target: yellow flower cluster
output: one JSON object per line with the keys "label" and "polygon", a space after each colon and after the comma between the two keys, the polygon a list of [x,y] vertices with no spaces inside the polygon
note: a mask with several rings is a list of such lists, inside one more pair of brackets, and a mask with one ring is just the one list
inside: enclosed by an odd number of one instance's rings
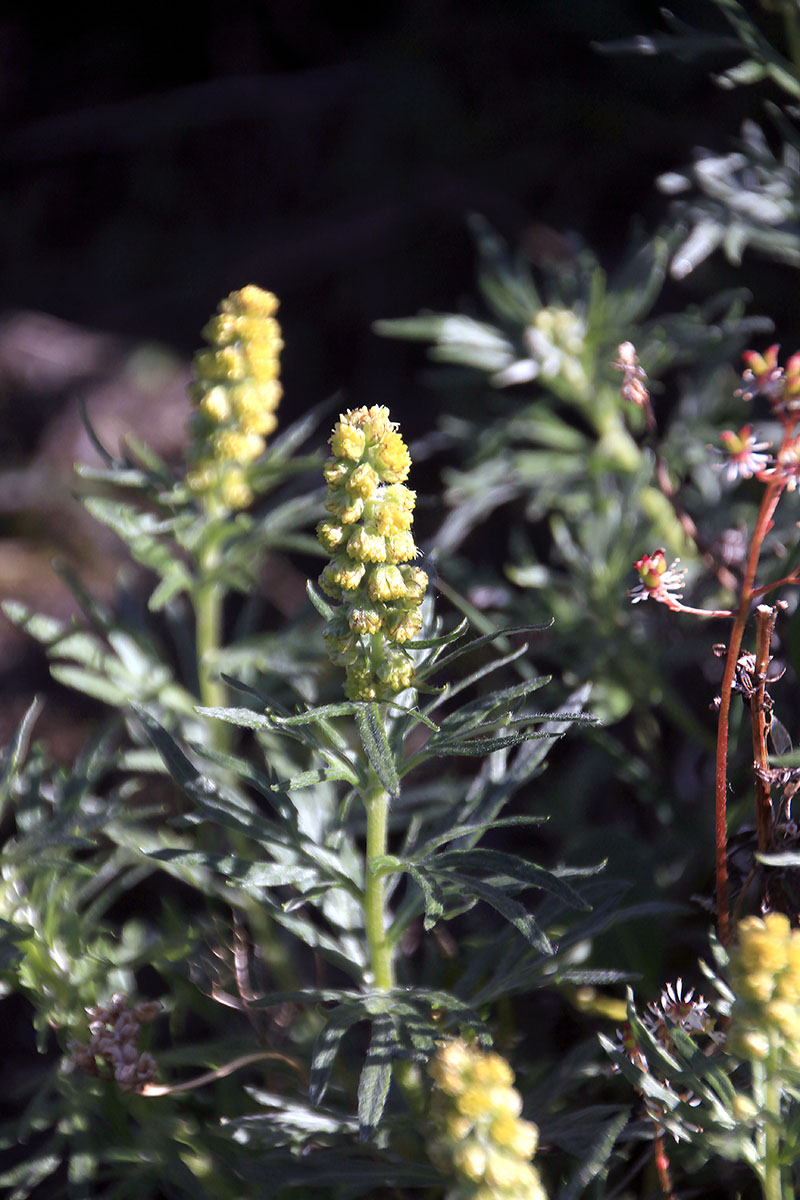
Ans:
{"label": "yellow flower cluster", "polygon": [[282,395],[279,373],[279,355],[283,345],[280,327],[274,316],[279,304],[275,296],[251,284],[225,298],[202,334],[211,347],[197,352],[194,361],[195,380],[189,390],[196,407],[190,427],[194,445],[186,481],[191,490],[205,497],[212,506],[232,510],[247,507],[254,497],[247,478],[247,467],[264,452],[267,437],[277,426],[275,411]]}
{"label": "yellow flower cluster", "polygon": [[332,455],[323,471],[329,488],[325,507],[330,515],[317,526],[318,541],[332,557],[319,578],[321,588],[339,604],[324,636],[333,662],[346,668],[345,692],[349,699],[369,701],[386,699],[411,685],[414,665],[401,646],[418,634],[422,626],[421,606],[427,584],[427,574],[411,563],[418,553],[411,530],[416,495],[404,483],[412,464],[407,447],[384,406],[355,409],[340,416],[330,440]]}
{"label": "yellow flower cluster", "polygon": [[800,930],[792,930],[789,920],[784,914],[772,913],[761,919],[752,916],[741,922],[738,928],[738,945],[731,955],[731,979],[736,998],[732,1011],[729,1042],[734,1049],[751,1060],[764,1060],[775,1052],[795,1067],[800,1067]]}
{"label": "yellow flower cluster", "polygon": [[454,1179],[446,1200],[547,1200],[537,1169],[530,1163],[538,1145],[538,1130],[534,1124],[519,1118],[523,1101],[513,1085],[514,1075],[508,1062],[498,1054],[472,1046],[459,1039],[447,1043],[439,1049],[429,1068],[436,1085],[432,1100],[433,1136],[429,1143],[430,1158],[444,1173]]}

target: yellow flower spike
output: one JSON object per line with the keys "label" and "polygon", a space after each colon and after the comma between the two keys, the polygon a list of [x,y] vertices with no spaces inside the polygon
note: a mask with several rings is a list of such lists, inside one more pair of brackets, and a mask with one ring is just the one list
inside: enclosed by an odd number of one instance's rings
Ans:
{"label": "yellow flower spike", "polygon": [[738,944],[731,954],[731,980],[736,997],[731,1015],[730,1042],[742,1056],[756,1062],[765,1060],[769,1054],[778,1055],[775,1067],[779,1070],[781,1061],[796,1064],[800,1059],[800,931],[792,930],[788,917],[773,912],[762,918],[750,917],[739,923]]}
{"label": "yellow flower spike", "polygon": [[416,494],[404,485],[411,463],[409,452],[384,406],[354,409],[341,415],[329,440],[333,456],[323,470],[328,489],[325,507],[331,516],[317,526],[317,538],[332,558],[318,579],[324,592],[342,605],[330,621],[326,638],[333,661],[346,667],[345,695],[356,701],[385,700],[413,685],[414,664],[402,647],[423,629],[420,608],[428,581],[424,571],[409,565],[418,553],[411,530]]}
{"label": "yellow flower spike", "polygon": [[454,1184],[447,1197],[469,1200],[547,1200],[538,1172],[530,1161],[538,1145],[538,1131],[535,1125],[518,1117],[522,1107],[521,1097],[513,1086],[514,1076],[510,1065],[499,1055],[457,1039],[440,1047],[428,1068],[435,1085],[431,1101],[431,1131],[428,1146],[431,1159]]}
{"label": "yellow flower spike", "polygon": [[211,347],[197,352],[194,361],[195,380],[188,390],[196,408],[191,424],[194,445],[190,453],[186,482],[190,490],[201,496],[210,507],[231,510],[247,507],[254,497],[247,476],[247,467],[265,452],[267,438],[277,426],[275,411],[282,395],[279,377],[279,356],[283,343],[275,313],[279,305],[276,297],[252,284],[232,293],[220,303],[218,313],[206,325],[202,334]]}

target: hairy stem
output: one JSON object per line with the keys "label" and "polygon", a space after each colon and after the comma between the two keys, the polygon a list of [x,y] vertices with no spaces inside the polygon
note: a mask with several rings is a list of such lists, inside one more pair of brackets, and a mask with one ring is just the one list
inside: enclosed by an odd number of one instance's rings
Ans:
{"label": "hairy stem", "polygon": [[377,782],[363,793],[367,819],[364,901],[365,925],[374,985],[379,989],[390,990],[394,984],[391,940],[388,935],[385,908],[385,875],[375,869],[378,862],[387,852],[389,794]]}
{"label": "hairy stem", "polygon": [[779,1075],[780,1070],[775,1047],[771,1037],[770,1055],[763,1065],[763,1073],[760,1079],[761,1102],[766,1118],[762,1127],[759,1147],[762,1184],[764,1200],[790,1200],[791,1192],[784,1193],[780,1155],[780,1132],[782,1092]]}
{"label": "hairy stem", "polygon": [[[225,586],[216,576],[221,560],[219,546],[215,543],[205,548],[200,557],[200,582],[195,595],[196,653],[200,700],[204,707],[224,707],[227,702],[227,688],[217,674],[212,662],[222,643],[223,633],[223,605],[225,594]],[[222,721],[213,721],[210,735],[214,749],[224,751],[229,748],[231,727]]]}

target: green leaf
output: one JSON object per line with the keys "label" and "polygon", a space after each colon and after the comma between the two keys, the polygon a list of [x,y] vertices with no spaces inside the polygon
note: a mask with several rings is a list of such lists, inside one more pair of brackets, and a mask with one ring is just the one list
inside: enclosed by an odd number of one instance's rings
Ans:
{"label": "green leaf", "polygon": [[555,896],[569,907],[591,912],[592,906],[573,888],[551,872],[542,867],[510,854],[489,849],[467,849],[447,851],[437,856],[433,861],[437,870],[454,868],[460,873],[466,870],[488,872],[495,876],[506,876],[527,886],[536,887]]}
{"label": "green leaf", "polygon": [[476,834],[481,834],[491,829],[519,826],[529,826],[542,824],[548,821],[549,817],[539,816],[517,816],[504,818],[490,819],[480,822],[455,825],[448,829],[432,836],[426,840],[423,847],[416,857],[415,861],[422,861],[438,847],[448,842],[463,838],[470,838]]}
{"label": "green leaf", "polygon": [[328,1086],[333,1063],[338,1052],[345,1033],[355,1024],[369,1016],[363,1002],[341,1004],[329,1017],[317,1036],[312,1052],[309,1097],[312,1104],[317,1105],[321,1103]]}
{"label": "green leaf", "polygon": [[[597,1178],[606,1167],[618,1137],[629,1118],[629,1110],[616,1111],[613,1117],[597,1130],[595,1112],[607,1112],[607,1106],[596,1106],[595,1109],[579,1110],[570,1114],[569,1119],[572,1126],[578,1128],[578,1133],[585,1140],[587,1123],[590,1124],[591,1140],[583,1155],[582,1160],[558,1194],[557,1200],[577,1200],[593,1180]],[[548,1139],[555,1140],[556,1136],[550,1127],[547,1131]]]}
{"label": "green leaf", "polygon": [[319,875],[315,869],[287,863],[252,862],[235,855],[216,854],[204,851],[187,851],[179,849],[163,849],[149,853],[149,857],[159,861],[170,862],[183,866],[197,866],[214,871],[238,886],[259,892],[265,888],[293,886],[304,890],[319,883]]}
{"label": "green leaf", "polygon": [[503,628],[480,636],[454,650],[438,659],[428,672],[423,668],[421,677],[425,678],[430,674],[452,664],[465,654],[470,653],[482,646],[490,644],[502,638],[507,638],[518,634],[537,633],[543,632],[550,628],[552,622],[546,622],[541,624],[530,624]]}
{"label": "green leaf", "polygon": [[358,785],[358,778],[355,772],[349,771],[340,766],[328,768],[321,768],[303,772],[289,779],[280,781],[270,786],[271,790],[277,792],[287,792],[303,789],[324,782],[346,781],[353,786]]}
{"label": "green leaf", "polygon": [[800,852],[796,851],[785,851],[787,852],[763,853],[756,853],[755,856],[758,861],[768,866],[781,867],[795,867],[800,866]]}
{"label": "green leaf", "polygon": [[371,1039],[366,1062],[362,1070],[358,1087],[358,1112],[361,1138],[366,1141],[374,1135],[383,1113],[391,1079],[393,1049],[397,1042],[397,1035],[392,1018],[386,1014],[373,1018]]}
{"label": "green leaf", "polygon": [[468,631],[469,623],[465,617],[451,632],[438,636],[425,639],[419,639],[410,641],[406,643],[406,648],[413,650],[439,648],[449,644],[461,637]]}
{"label": "green leaf", "polygon": [[385,730],[380,707],[375,703],[359,705],[356,711],[356,720],[363,747],[369,761],[384,789],[392,796],[396,796],[400,790],[400,781]]}
{"label": "green leaf", "polygon": [[[508,687],[501,689],[463,705],[443,718],[440,723],[440,738],[445,739],[455,731],[467,731],[496,719],[495,714],[511,714],[526,696],[549,683],[552,676],[539,676]],[[429,740],[435,743],[438,738],[433,738]],[[550,713],[542,715],[549,717]]]}
{"label": "green leaf", "polygon": [[215,781],[200,774],[172,736],[144,707],[133,703],[132,708],[143,725],[148,738],[160,755],[170,775],[177,784],[190,795],[199,795],[203,798],[213,798],[219,789]]}
{"label": "green leaf", "polygon": [[99,674],[77,667],[72,667],[55,663],[51,668],[51,676],[64,686],[87,695],[112,707],[124,706],[131,700],[131,692]]}
{"label": "green leaf", "polygon": [[37,697],[30,704],[11,741],[4,749],[2,755],[2,769],[0,769],[0,816],[1,818],[12,791],[17,783],[27,752],[34,725],[44,706],[42,701]]}
{"label": "green leaf", "polygon": [[331,621],[334,615],[334,610],[320,595],[309,580],[306,584],[306,588],[307,594],[312,604],[318,613],[327,621]]}
{"label": "green leaf", "polygon": [[518,733],[491,738],[452,739],[430,748],[429,753],[439,756],[466,756],[483,757],[496,751],[516,746],[530,739],[551,737],[551,735],[538,731],[526,730]]}
{"label": "green leaf", "polygon": [[0,1186],[11,1189],[7,1194],[9,1200],[26,1200],[31,1194],[44,1180],[53,1175],[63,1162],[62,1153],[52,1154],[39,1150],[16,1166],[0,1174]]}
{"label": "green leaf", "polygon": [[499,889],[483,881],[449,872],[448,880],[457,887],[460,894],[471,895],[486,902],[501,916],[515,927],[522,936],[539,952],[550,956],[555,953],[552,943],[540,928],[536,920],[521,904],[509,897]]}
{"label": "green leaf", "polygon": [[22,629],[36,640],[46,645],[51,644],[64,634],[66,627],[62,622],[42,614],[36,614],[27,606],[17,601],[2,601],[2,610],[9,620],[16,626]]}
{"label": "green leaf", "polygon": [[419,870],[415,864],[409,863],[404,867],[417,884],[422,892],[424,905],[424,929],[428,933],[443,916],[445,909],[443,893],[437,881],[425,872]]}

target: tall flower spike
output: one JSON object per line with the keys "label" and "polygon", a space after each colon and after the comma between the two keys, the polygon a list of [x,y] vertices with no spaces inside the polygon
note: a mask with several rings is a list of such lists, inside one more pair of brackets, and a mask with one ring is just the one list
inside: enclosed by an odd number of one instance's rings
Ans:
{"label": "tall flower spike", "polygon": [[319,579],[323,591],[339,604],[325,634],[332,661],[346,668],[345,694],[352,700],[384,700],[412,685],[413,664],[401,645],[416,636],[422,627],[421,605],[427,584],[427,575],[412,563],[418,553],[411,530],[416,494],[404,485],[412,462],[407,448],[384,406],[352,410],[340,416],[329,442],[333,453],[324,470],[328,491],[325,507],[330,515],[317,526],[318,541],[332,557]]}
{"label": "tall flower spike", "polygon": [[283,345],[280,327],[274,316],[279,304],[275,296],[251,284],[225,298],[202,334],[211,347],[197,352],[194,361],[195,380],[189,389],[196,408],[189,427],[195,444],[189,454],[190,468],[185,481],[192,491],[202,496],[209,507],[231,510],[247,507],[254,497],[247,477],[249,465],[265,451],[266,439],[277,426],[275,411],[282,395],[279,377],[279,355]]}
{"label": "tall flower spike", "polygon": [[538,1143],[538,1129],[533,1123],[521,1119],[522,1099],[513,1085],[514,1075],[507,1061],[498,1054],[471,1046],[460,1039],[447,1043],[439,1049],[429,1068],[436,1086],[431,1103],[432,1135],[429,1139],[429,1151],[432,1161],[454,1182],[447,1194],[447,1200],[547,1200],[537,1169],[530,1162]]}

